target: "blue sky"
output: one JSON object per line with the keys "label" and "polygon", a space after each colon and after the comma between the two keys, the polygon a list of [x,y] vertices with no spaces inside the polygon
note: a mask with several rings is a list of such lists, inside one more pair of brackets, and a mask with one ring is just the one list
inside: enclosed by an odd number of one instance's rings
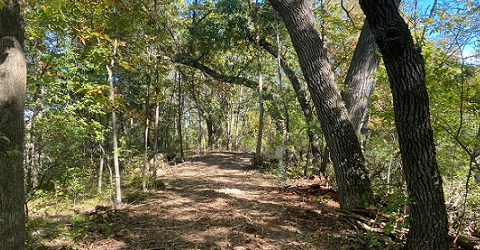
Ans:
{"label": "blue sky", "polygon": [[[471,36],[467,45],[462,49],[464,49],[463,53],[464,57],[469,57],[478,53],[478,44],[476,45],[474,44],[480,42],[480,38],[478,36],[470,34]],[[455,6],[461,7],[465,6],[466,2],[470,1],[470,3],[476,3],[478,4],[480,0],[437,0],[437,7],[442,7],[445,3],[452,7],[451,10],[454,11]],[[433,0],[418,0],[418,12],[419,16],[428,16],[435,1]],[[448,40],[448,36],[452,36],[453,40],[453,34],[444,33],[446,34],[436,33],[430,34],[427,32],[426,36],[430,36],[431,39],[438,36],[442,36]],[[402,3],[404,8],[410,8],[413,4],[415,0],[403,0]],[[477,22],[480,22],[477,14],[472,18],[476,18]],[[460,27],[464,25],[461,22],[456,24]],[[479,62],[477,54],[477,59],[475,59],[475,63]],[[476,30],[476,32],[480,33],[480,30]],[[435,22],[435,16],[434,19]]]}

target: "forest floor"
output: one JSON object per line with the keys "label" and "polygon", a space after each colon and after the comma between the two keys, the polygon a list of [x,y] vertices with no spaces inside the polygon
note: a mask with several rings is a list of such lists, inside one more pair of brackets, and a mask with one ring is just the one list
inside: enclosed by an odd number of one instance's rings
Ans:
{"label": "forest floor", "polygon": [[158,178],[164,184],[154,192],[123,195],[126,204],[115,210],[109,207],[84,208],[80,209],[71,206],[69,215],[62,211],[53,214],[39,210],[30,212],[30,218],[42,217],[50,229],[38,227],[31,232],[30,247],[34,249],[239,249],[377,249],[376,244],[382,249],[397,249],[395,245],[385,246],[372,234],[368,234],[354,223],[349,215],[341,211],[337,202],[330,197],[329,192],[324,192],[321,196],[315,190],[327,190],[314,180],[304,179],[290,180],[285,190],[281,191],[279,178],[251,167],[252,154],[225,152],[213,152],[203,156],[193,157],[180,164],[168,166],[162,169]]}

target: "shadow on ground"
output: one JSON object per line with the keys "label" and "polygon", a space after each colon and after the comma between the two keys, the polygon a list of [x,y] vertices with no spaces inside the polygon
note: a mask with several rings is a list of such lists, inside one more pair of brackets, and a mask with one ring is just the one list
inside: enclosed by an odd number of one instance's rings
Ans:
{"label": "shadow on ground", "polygon": [[75,244],[50,246],[43,244],[37,249],[70,249],[75,246],[80,249],[367,249],[364,237],[358,234],[345,218],[337,215],[335,202],[315,197],[308,197],[294,193],[280,193],[276,184],[278,180],[261,172],[249,170],[248,166],[251,156],[243,153],[219,152],[199,157],[194,157],[189,161],[165,170],[162,177],[165,184],[164,189],[151,194],[148,199],[132,203],[119,210],[101,209],[94,212],[83,213],[85,220],[69,225],[64,232],[72,234]]}

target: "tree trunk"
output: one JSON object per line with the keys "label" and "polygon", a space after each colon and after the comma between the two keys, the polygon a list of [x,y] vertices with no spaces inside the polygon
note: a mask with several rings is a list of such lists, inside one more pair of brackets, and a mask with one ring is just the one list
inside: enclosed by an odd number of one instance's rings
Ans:
{"label": "tree trunk", "polygon": [[211,150],[213,149],[214,133],[213,119],[210,113],[205,116],[205,120],[207,128],[207,147],[210,151]]}
{"label": "tree trunk", "polygon": [[115,100],[115,88],[114,88],[112,68],[114,65],[114,61],[113,57],[116,52],[116,39],[113,51],[110,65],[106,65],[108,76],[108,80],[110,87],[110,98],[112,111],[111,112],[112,139],[113,149],[114,161],[115,183],[115,196],[114,205],[116,206],[121,204],[122,200],[121,195],[120,176],[119,157],[118,146],[117,133],[116,118],[115,107],[116,109]]}
{"label": "tree trunk", "polygon": [[[149,120],[150,106],[150,83],[148,83],[146,87],[147,91],[145,99],[145,121],[144,142],[144,160],[145,164],[142,165],[142,188],[145,193],[147,190],[147,181],[146,164],[148,161],[148,154],[149,134],[149,126],[150,118]],[[156,168],[154,168],[154,171],[156,171]],[[155,162],[155,158],[154,156],[154,160]],[[156,152],[153,153],[156,154]]]}
{"label": "tree trunk", "polygon": [[105,160],[106,157],[104,148],[102,147],[103,142],[101,142],[99,143],[100,153],[100,159],[98,173],[97,186],[98,194],[100,195],[102,191],[103,176]]}
{"label": "tree trunk", "polygon": [[348,110],[356,134],[360,136],[361,129],[363,125],[367,120],[367,112],[371,97],[374,90],[375,84],[372,74],[379,67],[380,58],[377,52],[377,48],[374,37],[371,31],[367,21],[365,21],[360,34],[347,74],[345,81],[345,88],[342,94],[343,99]]}
{"label": "tree trunk", "polygon": [[[154,143],[153,148],[154,154],[158,154],[158,136],[159,122],[159,118],[160,108],[158,94],[159,96],[159,89],[157,86],[155,89],[155,112],[154,133]],[[157,173],[156,168],[157,170],[157,164],[158,164],[155,157],[154,158],[154,167],[155,171],[151,174],[153,174],[152,179],[152,185],[155,189],[156,187],[156,183]],[[156,69],[156,75],[155,84],[157,84],[158,74],[158,69]]]}
{"label": "tree trunk", "polygon": [[[294,90],[299,104],[305,117],[305,119],[307,126],[307,134],[309,141],[310,148],[312,155],[314,159],[313,161],[314,163],[318,162],[321,158],[321,151],[319,147],[318,142],[320,139],[318,135],[315,131],[313,127],[314,120],[313,116],[312,111],[313,110],[308,101],[304,90],[303,90],[294,70],[290,66],[286,60],[278,52],[278,46],[276,48],[265,39],[261,39],[260,42],[261,47],[278,60],[283,71],[288,78]],[[255,43],[255,38],[249,34],[247,34],[250,41]]]}
{"label": "tree trunk", "polygon": [[204,142],[203,144],[204,131],[202,123],[202,116],[199,111],[198,114],[198,140],[197,138],[198,146],[198,152],[203,152],[204,150],[204,146],[203,148]]}
{"label": "tree trunk", "polygon": [[234,119],[234,107],[233,103],[229,102],[228,109],[228,111],[226,115],[227,116],[225,120],[226,131],[225,136],[226,134],[226,150],[231,152],[233,144],[232,143],[232,131]]}
{"label": "tree trunk", "polygon": [[[285,178],[287,165],[288,161],[285,160],[285,154],[289,139],[290,125],[290,120],[288,106],[285,96],[285,91],[283,85],[281,61],[281,57],[277,56],[277,65],[278,83],[280,91],[282,101],[284,109],[285,123],[284,128],[282,132],[282,142],[281,146],[277,150],[279,160],[280,178],[280,185],[282,193],[285,189]],[[282,53],[281,49],[282,47],[280,42],[280,38],[278,30],[278,23],[277,21],[276,37],[277,55],[281,55]],[[307,176],[306,170],[303,175]]]}
{"label": "tree trunk", "polygon": [[177,131],[179,139],[179,154],[181,158],[184,158],[183,139],[182,130],[182,125],[183,105],[183,100],[182,79],[180,75],[180,73],[178,73],[178,103],[177,112],[178,116],[177,119]]}
{"label": "tree trunk", "polygon": [[373,194],[360,145],[347,112],[335,83],[334,79],[322,41],[316,29],[311,9],[310,1],[276,0],[270,0],[271,4],[278,12],[282,18],[288,30],[295,49],[298,55],[299,61],[317,111],[317,115],[322,127],[323,132],[330,150],[339,190],[340,207],[347,210],[357,207],[361,207],[372,202]]}
{"label": "tree trunk", "polygon": [[243,87],[240,87],[240,93],[239,98],[235,112],[235,123],[234,144],[234,150],[237,151],[239,150],[239,146],[240,138],[239,133],[240,127],[240,125],[241,105],[243,101],[242,102],[243,96]]}
{"label": "tree trunk", "polygon": [[[256,162],[255,162],[257,166],[261,166],[263,162],[262,155],[262,146],[263,134],[264,120],[263,122],[264,116],[264,108],[263,85],[262,67],[261,60],[261,51],[259,31],[258,22],[258,18],[259,4],[257,0],[254,7],[253,12],[253,20],[255,28],[255,36],[257,59],[257,70],[259,97],[259,107],[258,128],[256,148]],[[248,5],[251,5],[250,1]]]}
{"label": "tree trunk", "polygon": [[409,196],[411,203],[410,230],[407,238],[406,249],[441,250],[449,248],[448,237],[448,223],[441,178],[435,157],[435,149],[429,111],[429,100],[425,82],[424,60],[420,48],[415,45],[408,26],[400,15],[393,0],[360,0],[361,6],[366,15],[379,48],[383,56],[384,63],[386,67],[390,82],[393,99],[396,125],[398,134],[404,174],[406,179]]}
{"label": "tree trunk", "polygon": [[[38,187],[39,183],[39,178],[42,161],[41,163],[42,155],[41,157],[42,151],[41,147],[43,139],[41,132],[37,131],[37,121],[43,117],[43,113],[44,101],[43,97],[45,93],[45,89],[43,86],[39,88],[38,93],[32,94],[32,103],[36,103],[35,107],[31,107],[33,112],[30,118],[30,126],[28,126],[25,132],[27,134],[25,137],[25,152],[29,152],[25,155],[26,161],[23,162],[27,165],[25,167],[27,171],[27,183],[26,195],[28,196],[29,193]],[[44,74],[43,70],[38,70],[33,73],[36,74]]]}
{"label": "tree trunk", "polygon": [[0,226],[0,248],[5,249],[24,249],[26,236],[25,229],[25,206],[23,171],[23,151],[24,129],[24,107],[26,91],[26,63],[22,48],[23,38],[23,31],[21,27],[20,20],[19,7],[17,1],[11,1],[4,4],[0,12],[0,105]]}

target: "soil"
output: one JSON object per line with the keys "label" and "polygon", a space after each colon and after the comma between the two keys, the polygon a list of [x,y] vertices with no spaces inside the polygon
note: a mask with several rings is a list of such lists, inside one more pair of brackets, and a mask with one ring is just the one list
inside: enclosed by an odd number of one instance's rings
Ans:
{"label": "soil", "polygon": [[327,191],[324,196],[310,190],[323,188],[320,183],[303,179],[288,182],[286,189],[282,190],[278,178],[251,167],[252,155],[243,153],[215,152],[204,156],[194,157],[183,163],[163,167],[158,178],[164,185],[145,195],[141,193],[136,197],[125,198],[129,203],[120,208],[97,207],[94,211],[80,212],[89,215],[89,222],[73,223],[68,227],[81,235],[68,244],[57,239],[36,247],[40,249],[232,249],[240,250],[245,249],[373,249],[369,238],[365,236],[365,231],[360,229],[339,211],[338,204]]}

